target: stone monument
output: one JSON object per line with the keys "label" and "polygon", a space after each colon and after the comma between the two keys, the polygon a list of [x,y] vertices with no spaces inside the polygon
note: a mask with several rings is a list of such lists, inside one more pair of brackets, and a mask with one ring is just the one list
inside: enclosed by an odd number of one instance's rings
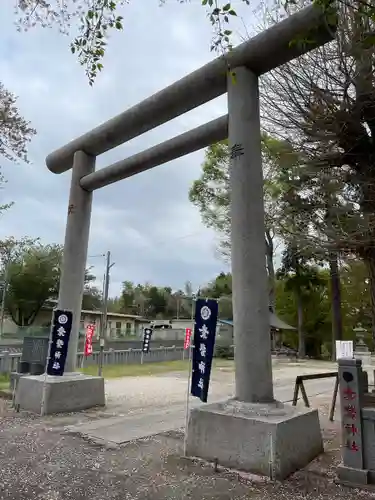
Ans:
{"label": "stone monument", "polygon": [[12,391],[17,387],[19,379],[23,376],[30,375],[39,375],[44,373],[48,352],[48,337],[30,337],[26,336],[23,340],[23,344],[21,358],[17,371],[10,373],[10,388]]}
{"label": "stone monument", "polygon": [[358,359],[339,359],[339,372],[341,411],[342,439],[342,461],[337,470],[339,481],[345,485],[355,487],[362,487],[375,484],[375,399],[373,395],[366,394],[363,382],[362,360]]}

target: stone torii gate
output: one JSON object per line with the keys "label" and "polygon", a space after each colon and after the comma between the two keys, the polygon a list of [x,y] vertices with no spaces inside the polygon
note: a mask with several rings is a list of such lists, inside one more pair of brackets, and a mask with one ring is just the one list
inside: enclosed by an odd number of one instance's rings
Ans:
{"label": "stone torii gate", "polygon": [[[288,407],[274,401],[270,342],[267,280],[264,251],[264,215],[258,84],[259,76],[331,40],[336,27],[328,25],[324,14],[318,6],[309,6],[240,45],[227,55],[218,58],[131,108],[50,154],[46,160],[49,170],[57,174],[72,169],[72,174],[62,270],[58,302],[58,308],[73,311],[73,326],[64,377],[24,377],[20,380],[18,401],[21,407],[37,411],[41,404],[42,384],[47,384],[44,405],[46,412],[73,411],[104,403],[104,380],[75,373],[80,317],[88,244],[93,190],[140,173],[229,137],[231,152],[231,177],[232,261],[235,355],[235,399],[222,404],[211,404],[191,412],[187,445],[187,454],[217,461],[221,464],[281,478],[304,465],[323,450],[317,411]],[[228,92],[228,114],[95,172],[95,157],[221,95]],[[308,44],[297,41],[309,38]]]}

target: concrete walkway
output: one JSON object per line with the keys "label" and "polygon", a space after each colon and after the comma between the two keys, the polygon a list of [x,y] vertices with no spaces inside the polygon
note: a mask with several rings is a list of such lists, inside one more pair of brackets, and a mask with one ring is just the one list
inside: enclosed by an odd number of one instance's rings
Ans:
{"label": "concrete walkway", "polygon": [[[77,434],[97,442],[121,444],[168,431],[185,428],[186,408],[187,380],[186,374],[179,373],[150,377],[128,377],[107,382],[108,406],[104,418],[71,426],[67,429],[70,433]],[[275,387],[275,398],[283,402],[290,402],[293,396],[295,377],[303,373],[313,373],[333,371],[332,366],[325,364],[314,363],[298,365],[281,365],[274,367]],[[211,384],[209,402],[215,402],[232,397],[234,392],[233,372],[227,369],[214,371]],[[306,382],[307,395],[314,396],[321,394],[332,396],[334,384],[334,378]],[[200,401],[195,398],[190,398],[189,408],[193,408],[201,405]]]}

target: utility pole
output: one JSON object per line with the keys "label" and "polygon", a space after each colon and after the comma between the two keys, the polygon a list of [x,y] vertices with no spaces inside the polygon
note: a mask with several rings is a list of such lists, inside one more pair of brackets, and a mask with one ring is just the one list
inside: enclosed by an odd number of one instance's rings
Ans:
{"label": "utility pole", "polygon": [[111,254],[108,250],[106,260],[106,267],[103,290],[104,289],[103,297],[102,312],[102,319],[101,324],[99,342],[100,340],[100,347],[99,368],[98,375],[102,377],[103,358],[104,346],[107,326],[108,301],[110,274],[110,270],[115,263],[111,263]]}

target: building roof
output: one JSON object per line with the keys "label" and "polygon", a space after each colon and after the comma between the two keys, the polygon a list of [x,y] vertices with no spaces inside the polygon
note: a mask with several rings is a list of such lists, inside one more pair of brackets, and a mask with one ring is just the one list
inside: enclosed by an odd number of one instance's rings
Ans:
{"label": "building roof", "polygon": [[[133,319],[136,321],[145,322],[149,322],[150,320],[138,315],[127,314],[121,313],[112,312],[108,311],[107,313],[107,317],[111,317],[129,319]],[[101,316],[103,313],[100,309],[96,310],[89,310],[83,309],[82,308],[81,313],[90,315]],[[46,310],[50,310],[52,311],[54,309],[55,305],[50,305],[46,304],[42,309]],[[56,305],[57,301],[53,299],[47,301]]]}
{"label": "building roof", "polygon": [[[119,313],[107,311],[107,316],[122,318],[135,319],[133,320],[149,322],[150,320],[146,319],[141,316],[129,314]],[[87,310],[83,309],[82,308],[81,313],[85,314],[96,315],[100,316],[103,314],[101,310]]]}
{"label": "building roof", "polygon": [[[281,320],[277,315],[272,312],[270,312],[270,326],[277,329],[282,330],[296,330],[296,328],[295,328]],[[233,320],[223,320],[219,319],[218,321],[221,323],[226,324],[230,326],[233,326]]]}
{"label": "building roof", "polygon": [[270,313],[270,326],[277,329],[284,330],[296,330],[296,328],[288,324],[279,318],[275,313],[271,312]]}

